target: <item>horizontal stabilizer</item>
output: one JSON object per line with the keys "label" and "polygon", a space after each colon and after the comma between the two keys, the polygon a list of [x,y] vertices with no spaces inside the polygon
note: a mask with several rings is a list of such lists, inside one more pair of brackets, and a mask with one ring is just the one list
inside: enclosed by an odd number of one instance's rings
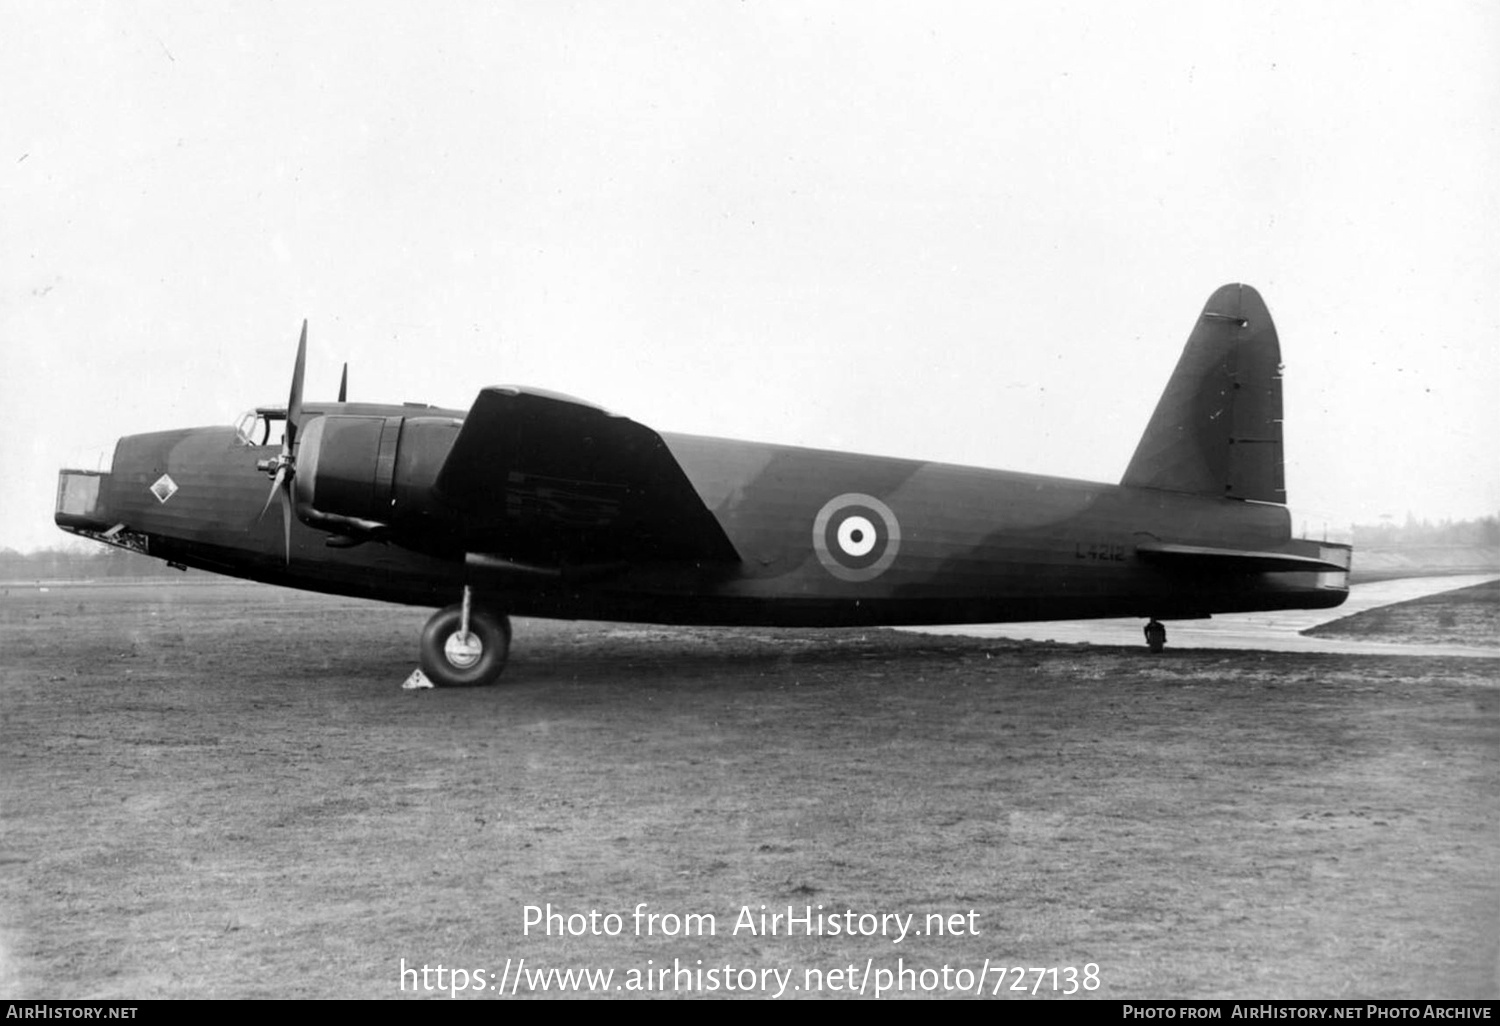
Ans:
{"label": "horizontal stabilizer", "polygon": [[1348,571],[1348,564],[1339,564],[1320,558],[1279,552],[1249,551],[1148,542],[1140,544],[1135,548],[1141,558],[1164,565],[1221,572],[1312,572],[1319,573]]}
{"label": "horizontal stabilizer", "polygon": [[738,562],[738,553],[659,435],[650,428],[587,403],[556,394],[510,388],[487,388],[478,395],[435,481],[436,493],[462,513],[468,547],[519,563],[546,565],[657,561]]}

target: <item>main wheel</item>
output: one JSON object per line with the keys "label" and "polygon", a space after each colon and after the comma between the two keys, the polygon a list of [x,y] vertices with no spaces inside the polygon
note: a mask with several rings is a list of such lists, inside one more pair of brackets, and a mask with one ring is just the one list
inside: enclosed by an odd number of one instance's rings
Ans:
{"label": "main wheel", "polygon": [[438,687],[456,687],[489,685],[496,681],[506,665],[511,635],[508,618],[479,608],[470,609],[468,636],[462,634],[462,605],[454,605],[441,610],[432,617],[423,629],[420,646],[420,665],[427,677]]}

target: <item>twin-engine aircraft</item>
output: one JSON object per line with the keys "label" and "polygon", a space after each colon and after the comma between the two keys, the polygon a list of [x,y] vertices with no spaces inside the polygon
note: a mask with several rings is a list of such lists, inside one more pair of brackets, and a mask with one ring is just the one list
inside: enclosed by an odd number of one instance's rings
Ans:
{"label": "twin-engine aircraft", "polygon": [[297,588],[441,608],[421,633],[420,666],[433,683],[446,686],[492,684],[508,660],[510,615],[704,625],[871,626],[1142,616],[1153,649],[1165,640],[1160,621],[1229,612],[1337,606],[1348,594],[1349,546],[1293,539],[1284,500],[1280,347],[1269,313],[1254,288],[1231,283],[1211,295],[1119,485],[705,437],[665,434],[577,399],[529,388],[485,387],[468,411],[348,402],[304,403],[305,323],[287,407],[258,409],[239,424],[122,437],[108,473],[62,470],[55,520],[62,529],[188,567]]}

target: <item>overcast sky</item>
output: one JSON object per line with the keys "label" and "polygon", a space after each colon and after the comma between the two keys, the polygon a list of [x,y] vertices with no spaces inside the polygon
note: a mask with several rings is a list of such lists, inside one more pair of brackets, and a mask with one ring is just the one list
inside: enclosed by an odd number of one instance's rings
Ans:
{"label": "overcast sky", "polygon": [[94,467],[120,434],[231,421],[247,407],[285,403],[299,325],[311,319],[308,399],[333,399],[342,361],[350,361],[351,399],[467,406],[485,384],[522,383],[581,396],[654,427],[1112,481],[1119,478],[1204,301],[1223,282],[1259,287],[1279,327],[1286,367],[1288,490],[1294,512],[1343,524],[1392,516],[1473,517],[1500,509],[1500,6],[1492,3],[662,3],[65,3],[6,4],[0,44],[0,353],[0,548],[61,544],[51,518],[59,466]]}

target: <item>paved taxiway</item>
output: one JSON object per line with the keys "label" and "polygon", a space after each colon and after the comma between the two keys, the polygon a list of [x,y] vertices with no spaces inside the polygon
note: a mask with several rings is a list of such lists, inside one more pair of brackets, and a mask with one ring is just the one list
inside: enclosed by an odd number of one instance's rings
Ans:
{"label": "paved taxiway", "polygon": [[[1354,585],[1346,602],[1335,609],[1218,615],[1209,620],[1167,621],[1169,649],[1226,649],[1418,656],[1500,657],[1500,648],[1477,646],[1405,644],[1303,636],[1301,631],[1360,612],[1500,579],[1500,574],[1400,579]],[[981,625],[962,625],[909,628],[922,633],[1108,645],[1143,645],[1143,621],[1138,618]]]}

